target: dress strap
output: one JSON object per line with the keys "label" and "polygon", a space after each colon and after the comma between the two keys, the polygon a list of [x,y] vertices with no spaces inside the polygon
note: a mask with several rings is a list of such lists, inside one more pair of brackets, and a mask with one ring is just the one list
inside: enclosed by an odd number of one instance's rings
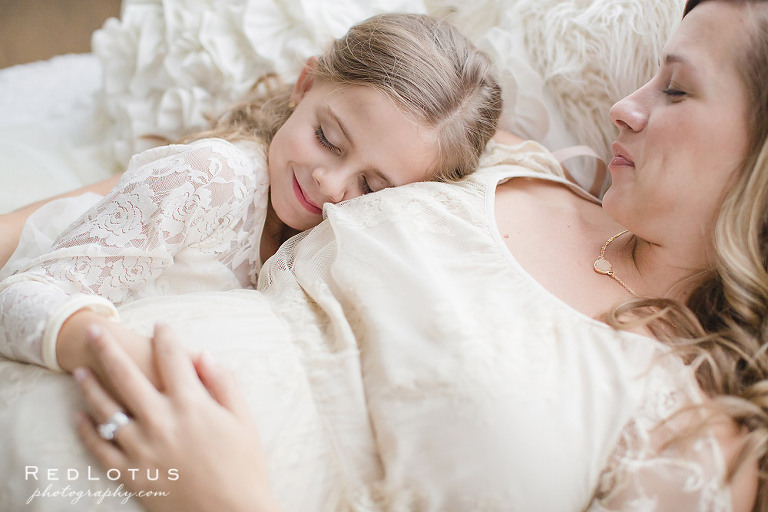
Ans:
{"label": "dress strap", "polygon": [[599,198],[592,192],[584,189],[581,183],[566,172],[556,154],[536,142],[526,141],[514,146],[508,146],[494,142],[486,148],[486,152],[480,163],[480,168],[475,179],[484,181],[493,191],[501,183],[513,178],[522,177],[527,177],[558,182],[568,188],[577,195],[594,203],[600,204]]}
{"label": "dress strap", "polygon": [[587,183],[582,180],[577,179],[569,172],[567,167],[563,166],[564,171],[568,179],[583,186],[592,195],[596,197],[600,197],[606,182],[607,174],[607,167],[604,161],[591,147],[581,145],[567,147],[554,151],[553,154],[561,164],[565,161],[575,157],[579,157],[583,156],[592,157],[596,160],[596,164],[591,185],[587,187]]}

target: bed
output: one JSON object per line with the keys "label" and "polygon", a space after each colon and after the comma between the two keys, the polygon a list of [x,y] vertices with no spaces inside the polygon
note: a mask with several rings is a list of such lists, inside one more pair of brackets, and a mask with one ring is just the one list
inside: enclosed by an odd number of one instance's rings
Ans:
{"label": "bed", "polygon": [[[124,0],[120,19],[109,20],[92,38],[92,53],[62,57],[0,70],[0,169],[0,214],[30,202],[113,175],[123,169],[132,154],[158,143],[147,134],[173,139],[204,127],[207,119],[244,95],[257,76],[274,71],[291,81],[306,60],[331,37],[341,36],[352,23],[384,11],[424,12],[449,18],[492,57],[501,70],[505,104],[502,126],[556,150],[584,145],[606,160],[615,131],[607,116],[611,104],[651,78],[664,42],[679,21],[684,0],[485,0],[471,3],[455,0],[317,0]],[[25,468],[64,467],[101,476],[89,484],[92,491],[109,489],[111,483],[79,445],[71,424],[71,409],[77,405],[68,377],[0,360],[0,430],[4,433],[0,451],[0,510],[135,510],[135,500],[44,497],[25,503],[43,485],[26,474]],[[267,359],[236,345],[215,347],[216,357],[232,366],[244,387],[262,385],[246,369],[260,364],[265,372],[294,372],[291,354],[273,350]],[[592,158],[568,163],[574,179],[598,195],[608,183]],[[205,345],[206,333],[198,332],[192,344]],[[53,439],[45,434],[53,427],[61,433]],[[265,426],[266,431],[278,432],[280,425]],[[257,327],[280,330],[281,324]],[[62,471],[61,484],[67,484],[67,474]],[[299,500],[288,509],[301,510]],[[77,459],[77,466],[60,462]],[[290,390],[300,396],[305,390]]]}

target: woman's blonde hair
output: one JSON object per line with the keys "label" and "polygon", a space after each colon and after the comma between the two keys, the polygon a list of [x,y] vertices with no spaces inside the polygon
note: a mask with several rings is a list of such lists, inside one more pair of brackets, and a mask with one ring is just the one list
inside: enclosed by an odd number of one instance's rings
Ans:
{"label": "woman's blonde hair", "polygon": [[[345,36],[333,42],[310,71],[314,79],[352,86],[369,86],[383,93],[416,122],[437,130],[438,157],[431,174],[437,180],[457,180],[473,172],[488,141],[495,133],[502,108],[501,91],[492,62],[454,27],[446,22],[426,15],[406,14],[382,14],[368,19],[352,27]],[[293,87],[282,84],[276,76],[270,75],[259,80],[254,87],[252,97],[230,110],[217,120],[212,130],[194,136],[216,136],[227,139],[260,139],[268,146],[277,131],[291,114],[289,101]]]}
{"label": "woman's blonde hair", "polygon": [[746,445],[729,470],[729,479],[747,458],[758,456],[761,478],[754,511],[768,512],[768,360],[768,0],[690,0],[684,9],[684,16],[703,1],[729,2],[751,10],[752,27],[748,46],[733,53],[748,94],[750,116],[747,120],[749,137],[747,154],[742,163],[741,170],[725,196],[711,239],[713,259],[711,267],[691,277],[684,282],[693,288],[685,305],[665,299],[650,299],[632,301],[614,309],[608,322],[618,327],[627,326],[626,313],[632,312],[639,316],[651,305],[659,312],[645,317],[656,336],[675,345],[696,365],[699,384],[714,400],[716,410],[725,412],[748,433]]}

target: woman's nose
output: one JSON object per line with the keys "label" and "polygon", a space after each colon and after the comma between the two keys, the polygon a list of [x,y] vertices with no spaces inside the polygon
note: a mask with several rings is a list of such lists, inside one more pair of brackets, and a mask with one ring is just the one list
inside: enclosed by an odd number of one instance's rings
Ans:
{"label": "woman's nose", "polygon": [[325,202],[337,203],[343,200],[346,192],[346,180],[343,172],[333,170],[318,166],[312,171],[312,176],[318,186],[319,191],[328,199]]}
{"label": "woman's nose", "polygon": [[610,110],[610,117],[613,123],[622,131],[628,129],[634,132],[642,131],[646,125],[648,117],[648,97],[649,93],[648,84],[615,103]]}

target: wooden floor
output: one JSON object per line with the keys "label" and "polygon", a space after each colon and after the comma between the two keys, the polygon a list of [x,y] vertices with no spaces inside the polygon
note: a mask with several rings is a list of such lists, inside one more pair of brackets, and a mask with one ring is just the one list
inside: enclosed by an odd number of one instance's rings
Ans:
{"label": "wooden floor", "polygon": [[84,53],[90,51],[90,40],[92,32],[101,27],[107,18],[119,16],[121,0],[0,0],[0,68],[49,58],[55,55],[70,53]]}

